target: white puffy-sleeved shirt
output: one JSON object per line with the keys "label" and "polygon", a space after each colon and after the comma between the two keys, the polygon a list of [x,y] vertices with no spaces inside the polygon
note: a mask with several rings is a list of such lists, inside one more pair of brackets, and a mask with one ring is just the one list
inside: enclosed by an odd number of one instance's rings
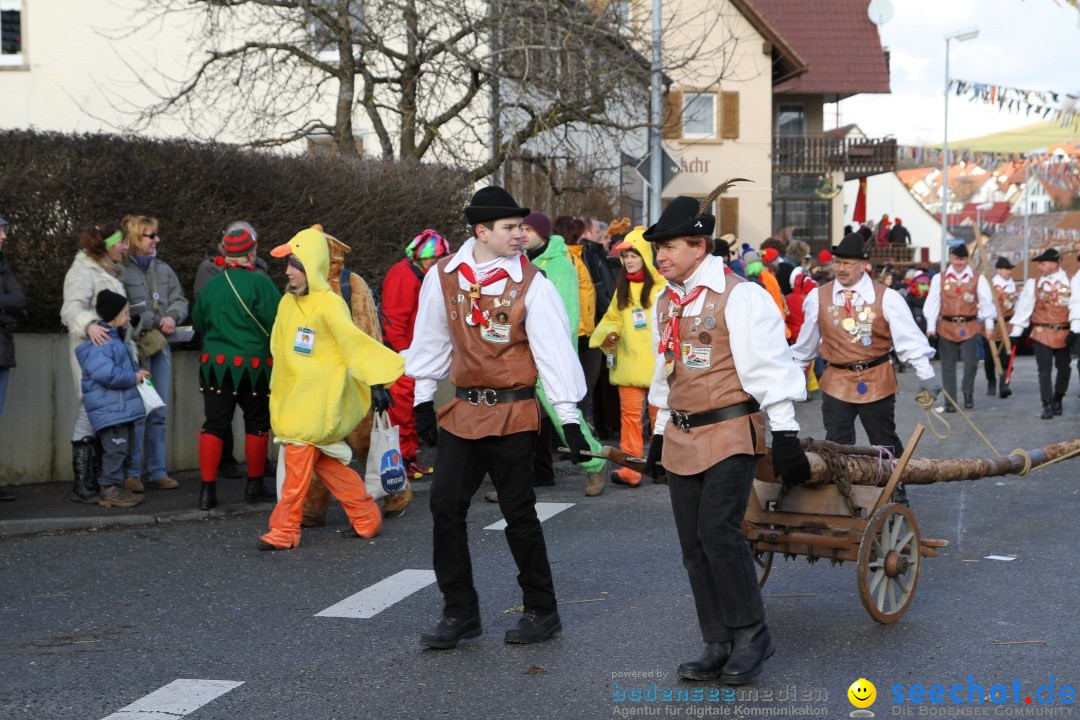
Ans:
{"label": "white puffy-sleeved shirt", "polygon": [[[799,430],[793,402],[806,399],[805,378],[793,360],[785,338],[784,320],[770,294],[751,280],[735,285],[726,304],[724,313],[729,335],[731,353],[740,382],[744,390],[753,397],[767,414],[771,431]],[[718,293],[725,293],[727,282],[722,258],[708,255],[682,286],[672,283],[674,290],[682,297],[701,285]],[[649,402],[658,408],[655,434],[662,434],[670,418],[668,403],[668,380],[664,373],[665,359],[663,355],[657,351],[653,378],[649,393]],[[691,318],[701,314],[707,294],[703,293],[683,311],[683,318]],[[660,306],[658,302],[652,332],[654,349],[658,348],[660,340]]]}
{"label": "white puffy-sleeved shirt", "polygon": [[[968,281],[975,274],[969,263],[959,274],[950,265],[945,272],[936,274],[931,280],[928,295],[924,304],[923,311],[927,324],[928,332],[932,333],[936,332],[941,306],[941,294],[942,276],[950,277],[961,283]],[[997,316],[990,285],[984,276],[979,275],[977,283],[977,318],[988,330],[992,330]]]}
{"label": "white puffy-sleeved shirt", "polygon": [[1029,326],[1031,317],[1036,305],[1036,288],[1045,285],[1052,285],[1059,282],[1070,286],[1069,321],[1071,331],[1080,334],[1080,279],[1080,272],[1076,273],[1070,282],[1066,272],[1060,268],[1053,273],[1037,278],[1029,278],[1025,283],[1016,303],[1014,315],[1010,321],[1012,325],[1010,334],[1014,336],[1021,334],[1023,330]]}
{"label": "white puffy-sleeved shirt", "polygon": [[[915,322],[908,305],[900,294],[890,288],[886,288],[882,301],[883,316],[889,326],[893,345],[901,360],[911,365],[921,381],[933,379],[935,374],[929,360],[935,352]],[[805,297],[803,308],[805,317],[798,339],[791,349],[795,361],[803,370],[818,356],[821,339],[821,331],[819,325],[819,290],[815,289]],[[844,305],[843,290],[854,290],[853,305],[872,305],[876,300],[876,288],[870,276],[866,274],[853,286],[848,289],[835,280],[833,305]]]}
{"label": "white puffy-sleeved shirt", "polygon": [[[570,342],[569,321],[561,299],[553,284],[541,273],[534,278],[525,294],[525,329],[536,365],[545,390],[561,423],[579,423],[577,404],[584,396],[586,391],[585,378],[575,349]],[[412,344],[405,352],[405,373],[416,380],[414,399],[415,406],[434,399],[438,380],[448,377],[453,349],[450,334],[445,301],[437,268],[425,275],[420,294]],[[459,287],[466,292],[470,289],[469,283],[456,269],[463,263],[468,264],[478,277],[497,268],[505,269],[513,281],[520,282],[523,276],[520,256],[500,257],[484,263],[477,263],[472,254],[477,240],[470,237],[444,267],[443,272],[457,274]],[[507,280],[500,280],[480,289],[486,295],[502,295]]]}

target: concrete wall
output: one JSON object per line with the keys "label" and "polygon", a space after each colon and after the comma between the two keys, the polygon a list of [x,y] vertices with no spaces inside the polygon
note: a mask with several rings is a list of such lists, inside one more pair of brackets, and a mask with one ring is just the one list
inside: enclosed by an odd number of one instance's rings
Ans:
{"label": "concrete wall", "polygon": [[[71,478],[71,437],[76,414],[77,402],[69,359],[68,338],[66,334],[15,334],[17,367],[12,369],[3,413],[0,417],[0,485],[38,483]],[[172,389],[167,398],[167,466],[170,471],[198,468],[197,441],[203,418],[202,396],[199,391],[197,370],[199,354],[196,350],[173,353]],[[242,457],[243,431],[238,412],[234,432]]]}

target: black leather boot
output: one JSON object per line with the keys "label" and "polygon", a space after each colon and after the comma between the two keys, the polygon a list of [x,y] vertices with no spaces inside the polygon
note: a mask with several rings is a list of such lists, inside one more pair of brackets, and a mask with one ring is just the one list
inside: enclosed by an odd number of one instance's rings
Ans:
{"label": "black leather boot", "polygon": [[560,619],[557,611],[544,615],[540,615],[534,611],[526,610],[516,625],[505,633],[505,643],[529,644],[541,642],[548,639],[562,628]]}
{"label": "black leather boot", "polygon": [[255,503],[265,499],[275,499],[276,495],[275,491],[269,487],[262,477],[254,478],[248,476],[245,488],[244,498],[246,502]]}
{"label": "black leather boot", "polygon": [[964,393],[964,409],[974,409],[973,393]]}
{"label": "black leather boot", "polygon": [[734,629],[731,655],[724,667],[721,678],[724,683],[731,685],[742,685],[756,677],[761,673],[765,661],[774,654],[774,648],[770,632],[763,620],[753,625]]}
{"label": "black leather boot", "polygon": [[1003,399],[1009,397],[1012,393],[1008,383],[1002,377],[999,381],[998,396]]}
{"label": "black leather boot", "polygon": [[209,482],[202,482],[199,497],[199,510],[209,510],[217,506],[216,491],[216,480]]}
{"label": "black leather boot", "polygon": [[680,664],[677,671],[680,678],[695,680],[715,679],[720,676],[724,666],[731,654],[731,641],[721,643],[708,643],[701,657]]}
{"label": "black leather boot", "polygon": [[437,649],[450,649],[456,647],[460,640],[471,639],[481,636],[482,626],[478,615],[464,618],[454,618],[444,617],[431,633],[422,634],[420,640],[421,644],[427,647]]}
{"label": "black leather boot", "polygon": [[1053,415],[1063,415],[1063,406],[1062,404],[1063,396],[1055,395],[1053,400],[1051,404],[1051,408]]}
{"label": "black leather boot", "polygon": [[98,494],[99,486],[94,471],[94,439],[89,437],[72,443],[72,463],[74,478],[72,490],[68,498],[75,502],[94,504],[98,503]]}
{"label": "black leather boot", "polygon": [[991,397],[997,395],[997,389],[996,384],[993,380],[988,381],[988,386],[987,395]]}
{"label": "black leather boot", "polygon": [[1053,419],[1054,413],[1053,413],[1051,404],[1044,404],[1040,418],[1043,419]]}

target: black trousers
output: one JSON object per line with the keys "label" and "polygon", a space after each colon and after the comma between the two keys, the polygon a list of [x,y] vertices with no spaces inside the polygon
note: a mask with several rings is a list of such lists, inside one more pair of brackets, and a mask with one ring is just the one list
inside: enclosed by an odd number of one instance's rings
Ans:
{"label": "black trousers", "polygon": [[940,359],[941,366],[942,385],[945,391],[959,402],[963,400],[956,393],[956,365],[959,359],[963,361],[963,373],[961,387],[963,394],[973,394],[977,362],[977,353],[978,347],[974,338],[957,343],[938,335],[938,355]]}
{"label": "black trousers", "polygon": [[534,476],[532,482],[533,486],[554,486],[554,472],[552,443],[553,437],[557,437],[552,422],[546,414],[542,414],[539,432],[534,436],[533,453],[533,460]]}
{"label": "black trousers", "polygon": [[856,441],[855,419],[860,420],[871,444],[890,448],[896,458],[903,453],[904,448],[896,432],[895,417],[895,394],[870,403],[849,403],[824,393],[822,393],[822,413],[827,441],[845,445],[854,445]]}
{"label": "black trousers", "polygon": [[268,383],[264,377],[253,387],[246,374],[241,380],[238,386],[234,389],[230,374],[226,375],[219,389],[205,388],[203,392],[205,419],[202,428],[203,432],[214,435],[224,440],[229,438],[229,450],[231,456],[232,421],[237,405],[242,409],[246,434],[253,435],[265,434],[270,431],[269,392]]}
{"label": "black trousers", "polygon": [[535,509],[535,495],[532,487],[534,431],[472,440],[461,438],[445,430],[440,430],[430,501],[433,523],[433,563],[438,585],[444,596],[444,617],[465,617],[478,613],[478,598],[474,585],[468,543],[466,519],[471,500],[486,474],[490,475],[497,491],[500,508],[507,523],[505,536],[519,571],[517,579],[522,590],[525,610],[545,614],[555,611],[557,606],[544,537]]}
{"label": "black trousers", "polygon": [[757,456],[741,454],[729,457],[701,473],[691,476],[681,476],[668,471],[668,486],[683,559],[693,594],[701,632],[705,643],[726,642],[732,640],[732,629],[754,624],[764,619],[764,609],[751,548],[741,529],[758,460]]}
{"label": "black trousers", "polygon": [[[593,401],[593,396],[597,386],[604,354],[600,348],[588,348],[589,336],[579,336],[578,341],[578,351],[579,361],[582,366],[586,383],[586,394],[578,404],[578,408],[588,417],[589,409]],[[594,414],[593,419],[594,427],[598,421]]]}
{"label": "black trousers", "polygon": [[[1048,404],[1055,400],[1060,400],[1067,393],[1071,372],[1071,352],[1068,346],[1061,349],[1053,349],[1037,341],[1032,342],[1036,359],[1041,400],[1043,404]],[[1056,367],[1057,373],[1053,383],[1051,381],[1052,366]]]}
{"label": "black trousers", "polygon": [[[984,366],[986,378],[989,384],[993,385],[997,382],[996,371],[989,342],[984,337],[980,336],[980,342],[984,351]],[[1010,353],[1005,350],[1005,344],[1002,342],[997,342],[999,359],[1001,365],[1003,378],[1007,372]]]}

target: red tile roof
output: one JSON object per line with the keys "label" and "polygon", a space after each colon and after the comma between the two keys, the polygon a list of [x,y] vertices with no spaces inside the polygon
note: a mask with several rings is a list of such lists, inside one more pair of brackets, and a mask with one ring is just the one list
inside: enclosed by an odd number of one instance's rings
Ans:
{"label": "red tile roof", "polygon": [[868,19],[866,0],[751,0],[753,4],[807,63],[809,68],[806,72],[775,87],[774,92],[793,93],[834,94],[845,97],[861,93],[890,93],[889,69],[876,26]]}

